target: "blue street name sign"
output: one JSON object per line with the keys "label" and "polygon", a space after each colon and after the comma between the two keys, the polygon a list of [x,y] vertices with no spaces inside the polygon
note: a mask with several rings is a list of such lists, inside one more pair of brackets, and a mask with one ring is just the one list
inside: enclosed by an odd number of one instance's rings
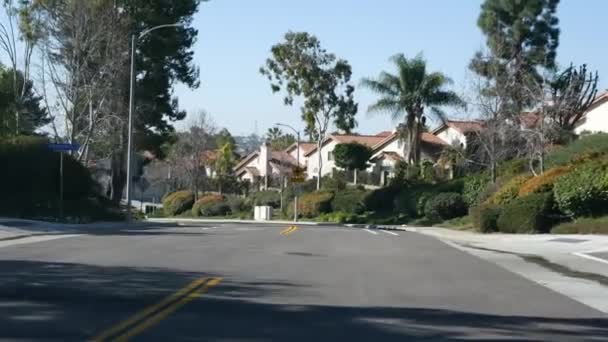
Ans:
{"label": "blue street name sign", "polygon": [[78,151],[80,147],[81,146],[77,144],[59,143],[61,144],[51,143],[49,145],[48,143],[48,148],[53,151]]}

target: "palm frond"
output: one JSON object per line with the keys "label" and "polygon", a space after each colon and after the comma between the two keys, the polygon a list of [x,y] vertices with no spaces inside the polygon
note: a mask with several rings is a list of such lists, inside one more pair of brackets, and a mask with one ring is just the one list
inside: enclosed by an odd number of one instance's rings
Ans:
{"label": "palm frond", "polygon": [[[378,80],[367,78],[361,79],[360,86],[367,88],[376,93],[381,95],[398,96],[398,92],[389,82],[385,82],[388,80],[388,76],[383,75],[381,74]],[[388,74],[391,76],[393,75]]]}
{"label": "palm frond", "polygon": [[426,100],[426,104],[432,106],[454,106],[459,107],[466,108],[466,104],[454,91],[449,91],[437,90],[427,96]]}
{"label": "palm frond", "polygon": [[390,97],[384,97],[379,100],[375,103],[369,106],[367,110],[368,113],[381,112],[389,113],[393,114],[394,112],[401,111],[402,108],[400,107],[399,102]]}
{"label": "palm frond", "polygon": [[437,119],[444,123],[447,121],[447,114],[440,108],[436,106],[433,106],[429,108],[429,109],[432,115]]}

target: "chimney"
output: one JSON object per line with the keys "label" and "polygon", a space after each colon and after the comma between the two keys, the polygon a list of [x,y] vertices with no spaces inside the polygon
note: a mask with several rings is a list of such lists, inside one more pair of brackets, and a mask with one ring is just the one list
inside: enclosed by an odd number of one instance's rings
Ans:
{"label": "chimney", "polygon": [[269,172],[269,165],[271,150],[270,145],[266,142],[264,142],[260,147],[260,152],[258,160],[259,164],[260,177],[261,176],[267,176]]}

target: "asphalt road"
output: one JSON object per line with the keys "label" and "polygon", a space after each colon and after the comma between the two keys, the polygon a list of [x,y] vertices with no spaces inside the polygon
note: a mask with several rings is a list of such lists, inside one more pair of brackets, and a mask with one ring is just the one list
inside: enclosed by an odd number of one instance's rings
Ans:
{"label": "asphalt road", "polygon": [[135,229],[83,230],[80,236],[0,248],[0,340],[30,340],[69,341],[126,339],[141,341],[395,341],[487,340],[590,341],[608,340],[608,316],[485,261],[455,249],[435,239],[414,233],[374,231],[333,227],[302,227],[290,230],[283,226],[223,225],[187,226],[151,225]]}

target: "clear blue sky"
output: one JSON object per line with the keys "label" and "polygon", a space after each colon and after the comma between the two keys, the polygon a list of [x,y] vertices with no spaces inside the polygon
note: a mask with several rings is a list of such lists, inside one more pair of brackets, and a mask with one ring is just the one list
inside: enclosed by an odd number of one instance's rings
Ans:
{"label": "clear blue sky", "polygon": [[[302,127],[298,107],[284,107],[281,96],[272,94],[267,80],[259,74],[258,70],[268,56],[270,47],[281,39],[288,30],[309,32],[317,36],[327,50],[349,61],[353,68],[353,81],[357,84],[362,77],[375,76],[382,70],[390,70],[389,57],[400,52],[412,57],[422,51],[431,69],[444,72],[454,80],[453,90],[463,92],[465,85],[466,67],[472,55],[484,45],[484,39],[476,25],[481,0],[360,0],[308,0],[304,1],[268,0],[259,1],[213,0],[202,4],[193,24],[199,29],[198,41],[195,47],[195,60],[201,71],[201,87],[193,91],[177,85],[175,93],[179,98],[181,107],[190,111],[206,109],[219,125],[227,127],[234,134],[247,134],[253,132],[256,120],[260,135],[275,122],[279,121]],[[608,5],[607,0],[562,0],[558,10],[561,31],[558,62],[562,65],[586,63],[600,73],[600,89],[608,88],[608,39],[604,30]],[[359,132],[370,133],[395,127],[389,116],[367,114],[366,109],[376,96],[364,89],[357,88]]]}

